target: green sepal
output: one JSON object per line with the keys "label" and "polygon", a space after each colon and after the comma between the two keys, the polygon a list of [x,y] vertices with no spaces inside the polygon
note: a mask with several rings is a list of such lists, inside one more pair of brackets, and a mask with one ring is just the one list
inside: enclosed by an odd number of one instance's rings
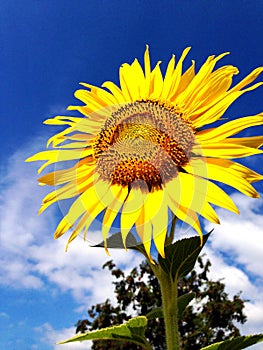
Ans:
{"label": "green sepal", "polygon": [[260,342],[263,341],[263,334],[258,334],[256,335],[240,336],[235,338],[216,343],[205,347],[200,350],[241,350]]}
{"label": "green sepal", "polygon": [[[108,248],[125,249],[124,244],[123,246],[123,241],[121,232],[117,232],[117,233],[111,235],[106,239],[107,245]],[[139,245],[141,244],[141,243],[137,241],[133,234],[130,232],[129,232],[126,239],[126,247],[129,248],[135,248]],[[106,246],[105,245],[104,241],[101,242],[91,247],[99,247],[103,248]]]}
{"label": "green sepal", "polygon": [[139,345],[148,350],[152,349],[151,345],[147,341],[144,335],[147,322],[147,318],[144,316],[139,316],[129,320],[124,324],[119,325],[106,328],[78,335],[75,336],[67,340],[57,343],[62,344],[79,341],[92,340],[99,340],[103,339],[106,340],[127,341],[135,343]]}
{"label": "green sepal", "polygon": [[[180,296],[178,299],[178,317],[181,318],[185,309],[187,306],[195,296],[196,294],[195,292],[191,292]],[[161,307],[155,307],[157,308],[153,308],[150,312],[146,314],[147,319],[149,320],[157,318],[163,318],[163,308]]]}
{"label": "green sepal", "polygon": [[200,244],[200,238],[196,236],[180,240],[172,244],[165,247],[165,258],[162,258],[159,254],[158,261],[161,267],[173,280],[177,280],[182,277],[186,276],[194,267],[196,261],[202,249],[210,235],[212,231],[209,232],[209,233],[203,236],[203,245]]}
{"label": "green sepal", "polygon": [[[136,240],[135,236],[130,232],[129,232],[126,239],[126,248],[138,251],[141,253],[148,259],[148,256],[142,243]],[[107,248],[120,249],[125,249],[124,244],[123,246],[123,241],[121,232],[118,232],[108,237],[106,241],[107,243]],[[99,247],[104,248],[105,246],[105,242],[103,241],[91,247]]]}

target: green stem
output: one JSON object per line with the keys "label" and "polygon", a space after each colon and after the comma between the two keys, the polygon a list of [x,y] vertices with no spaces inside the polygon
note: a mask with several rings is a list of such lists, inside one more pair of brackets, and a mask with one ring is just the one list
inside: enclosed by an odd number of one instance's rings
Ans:
{"label": "green stem", "polygon": [[178,296],[177,283],[171,279],[169,275],[167,275],[162,269],[158,275],[158,277],[161,289],[162,299],[162,303],[164,319],[165,324],[166,340],[167,350],[180,350],[180,337],[178,325]]}
{"label": "green stem", "polygon": [[[154,265],[149,262],[152,269],[155,275],[158,279],[160,284],[161,291],[163,312],[164,318],[166,338],[166,342],[167,350],[180,350],[180,335],[178,325],[178,293],[177,280],[174,281],[171,276],[164,271],[159,265]],[[177,218],[174,216],[172,220],[172,226],[171,224],[170,234],[166,243],[171,244],[173,240],[174,236],[175,227]]]}

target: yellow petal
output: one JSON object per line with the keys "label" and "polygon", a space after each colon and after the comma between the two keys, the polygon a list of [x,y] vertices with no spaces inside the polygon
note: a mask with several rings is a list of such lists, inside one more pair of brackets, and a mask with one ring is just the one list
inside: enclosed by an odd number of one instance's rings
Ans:
{"label": "yellow petal", "polygon": [[229,168],[230,167],[232,172],[242,176],[250,182],[254,182],[258,181],[263,180],[263,175],[260,174],[246,167],[245,166],[235,162],[233,162],[229,160],[216,159],[216,161],[224,162],[224,166],[227,168]]}
{"label": "yellow petal", "polygon": [[[66,252],[68,249],[69,243],[70,243],[82,232],[84,228],[86,223],[87,223],[90,218],[89,214],[87,213],[85,213],[81,218],[76,226],[73,231],[69,239],[68,240],[66,247]],[[93,218],[92,219],[93,221]]]}
{"label": "yellow petal", "polygon": [[146,96],[149,96],[150,91],[151,75],[151,67],[150,62],[149,47],[150,46],[146,45],[146,48],[144,56],[144,60],[145,78],[145,90]]}
{"label": "yellow petal", "polygon": [[26,162],[36,161],[47,160],[47,162],[39,168],[38,173],[40,173],[44,168],[53,163],[58,162],[69,160],[79,159],[84,158],[89,156],[93,153],[92,149],[83,149],[77,150],[79,149],[75,150],[55,150],[43,151],[36,154],[26,159]]}
{"label": "yellow petal", "polygon": [[167,235],[168,217],[168,208],[167,204],[164,200],[157,215],[151,218],[150,222],[151,221],[153,229],[153,238],[154,242],[159,254],[164,258],[165,256],[164,250],[165,240]]}
{"label": "yellow petal", "polygon": [[126,239],[129,232],[134,224],[138,218],[141,212],[144,201],[145,195],[141,190],[140,188],[132,187],[124,204],[123,207],[121,215],[121,230],[123,241],[124,247],[126,247]]}
{"label": "yellow petal", "polygon": [[75,91],[74,96],[81,101],[90,107],[93,111],[104,109],[107,104],[106,102],[96,97],[96,95],[92,94],[90,91],[82,89],[80,89]]}
{"label": "yellow petal", "polygon": [[163,86],[163,79],[162,74],[160,69],[160,65],[161,61],[159,61],[154,69],[151,74],[151,78],[150,95],[151,99],[158,99],[160,96],[162,92]]}
{"label": "yellow petal", "polygon": [[82,196],[78,197],[75,201],[71,206],[67,214],[62,219],[57,227],[54,237],[56,239],[60,237],[62,235],[69,229],[73,226],[77,219],[85,213],[85,207],[83,204]]}
{"label": "yellow petal", "polygon": [[126,102],[125,96],[124,95],[121,89],[115,84],[113,82],[107,81],[102,84],[102,87],[104,87],[108,89],[114,96],[118,102],[119,103],[121,104]]}
{"label": "yellow petal", "polygon": [[169,99],[173,100],[177,94],[177,90],[179,86],[182,74],[182,68],[183,62],[189,51],[190,51],[191,47],[187,47],[183,52],[178,62],[174,71],[171,79],[172,83],[170,87],[170,89],[168,97]]}
{"label": "yellow petal", "polygon": [[174,214],[177,217],[184,222],[185,222],[196,230],[200,237],[202,243],[202,233],[199,220],[197,215],[195,212],[188,208],[183,207],[172,198],[171,197],[167,197],[168,206]]}
{"label": "yellow petal", "polygon": [[150,221],[153,217],[158,216],[159,218],[159,213],[164,203],[164,192],[161,188],[160,190],[156,190],[152,192],[148,193],[147,197],[146,197],[144,202],[145,212],[145,221]]}
{"label": "yellow petal", "polygon": [[168,218],[168,209],[167,204],[165,200],[165,194],[163,190],[157,190],[148,194],[145,200],[144,205],[144,225],[151,221],[153,228],[153,238],[157,249],[161,256],[164,256],[164,243],[166,235],[167,230]]}
{"label": "yellow petal", "polygon": [[203,204],[207,201],[213,204],[217,205],[234,212],[238,213],[238,210],[232,200],[223,190],[213,183],[207,180],[197,176],[189,174],[180,173],[180,178],[177,182],[174,180],[167,184],[166,185],[168,191],[166,191],[169,198],[171,198],[174,202],[184,206],[194,211],[200,212],[202,210]]}
{"label": "yellow petal", "polygon": [[192,61],[192,64],[188,69],[182,76],[176,93],[176,96],[180,95],[180,93],[184,91],[193,79],[195,75],[195,61]]}
{"label": "yellow petal", "polygon": [[[263,152],[262,150],[259,150],[254,148],[242,146],[234,143],[226,142],[222,142],[218,144],[211,143],[207,143],[204,145],[202,145],[202,149],[201,151],[203,156],[209,157],[224,158],[231,158],[229,159],[236,158],[240,158],[257,154],[262,154]],[[195,152],[200,152],[200,146],[194,146],[192,150],[195,154]]]}
{"label": "yellow petal", "polygon": [[204,202],[202,208],[201,207],[200,213],[203,217],[211,222],[218,224],[220,224],[220,221],[215,211],[208,202]]}
{"label": "yellow petal", "polygon": [[115,199],[111,202],[107,208],[103,219],[102,226],[102,233],[105,243],[110,229],[123,204],[127,196],[128,192],[128,187],[126,187],[116,186],[116,188]]}
{"label": "yellow petal", "polygon": [[255,136],[253,137],[233,138],[227,139],[224,142],[231,144],[231,143],[238,144],[242,146],[254,148],[258,148],[262,146],[263,144],[263,136]]}
{"label": "yellow petal", "polygon": [[[114,194],[112,190],[108,185],[108,184],[101,181],[98,181],[95,185],[91,187],[80,196],[82,205],[85,211],[85,219],[79,221],[79,225],[77,225],[70,238],[68,244],[78,235],[83,228],[85,228],[84,238],[85,240],[87,232],[89,227],[94,220],[114,199]],[[99,188],[103,194],[100,194],[98,191]]]}
{"label": "yellow petal", "polygon": [[136,221],[136,230],[140,238],[143,243],[145,250],[150,261],[154,264],[154,262],[152,259],[150,252],[151,248],[152,232],[152,226],[151,222],[145,222],[144,207],[144,205],[137,220]]}
{"label": "yellow petal", "polygon": [[171,81],[174,70],[175,62],[175,56],[173,55],[167,67],[166,73],[164,79],[162,92],[161,99],[167,100],[170,90],[171,86]]}
{"label": "yellow petal", "polygon": [[179,204],[184,207],[200,213],[202,209],[203,204],[206,200],[206,196],[208,185],[206,181],[204,181],[198,177],[180,172],[177,177],[166,184],[166,190],[169,197],[175,202]]}
{"label": "yellow petal", "polygon": [[120,69],[120,78],[121,88],[125,97],[127,101],[132,101],[141,100],[141,99],[146,97],[144,89],[145,81],[144,75],[141,67],[137,59],[132,63],[132,65],[127,64],[123,64]]}
{"label": "yellow petal", "polygon": [[132,79],[136,81],[138,93],[137,92],[138,99],[146,99],[147,97],[145,89],[145,78],[143,70],[137,59],[135,59],[131,66],[131,71]]}
{"label": "yellow petal", "polygon": [[230,136],[232,136],[247,128],[252,126],[261,125],[263,122],[263,114],[257,114],[259,115],[245,117],[236,119],[232,121],[225,123],[222,125],[215,128],[204,130],[196,134],[196,137],[198,141],[202,144],[206,142],[211,142],[211,139],[214,143],[221,141]]}
{"label": "yellow petal", "polygon": [[224,183],[233,187],[237,189],[248,196],[256,198],[260,196],[258,194],[256,191],[250,184],[242,175],[242,173],[238,173],[236,169],[232,170],[231,165],[227,167],[223,165],[226,164],[225,160],[217,159],[212,159],[207,158],[206,163],[206,174],[204,174],[204,165],[194,161],[190,162],[190,165],[184,167],[185,170],[194,173],[195,175],[204,176],[210,179]]}
{"label": "yellow petal", "polygon": [[178,105],[185,105],[189,99],[193,98],[204,85],[206,82],[207,77],[210,75],[216,63],[228,53],[223,53],[217,57],[211,56],[209,56],[205,63],[202,65],[200,69],[194,77],[190,83],[182,93],[178,96],[177,101]]}
{"label": "yellow petal", "polygon": [[240,90],[245,86],[246,86],[255,80],[263,71],[263,67],[259,67],[254,70],[240,82],[237,85],[233,87],[231,91],[236,91]]}
{"label": "yellow petal", "polygon": [[213,183],[209,181],[208,182],[208,183],[207,201],[211,203],[236,213],[239,214],[239,211],[233,201],[223,190]]}
{"label": "yellow petal", "polygon": [[118,102],[114,96],[115,95],[113,95],[105,90],[93,85],[81,82],[80,84],[90,89],[94,96],[95,94],[96,96],[96,98],[101,102],[99,103],[103,104],[103,100],[107,105],[115,104]]}
{"label": "yellow petal", "polygon": [[203,111],[201,107],[197,112],[193,113],[189,116],[189,118],[192,122],[194,127],[198,128],[216,121],[220,118],[229,106],[239,97],[246,92],[255,89],[263,84],[263,83],[258,83],[246,89],[241,91],[228,92],[225,96],[225,97],[219,100],[214,106],[210,108],[206,111]]}
{"label": "yellow petal", "polygon": [[191,115],[202,114],[206,111],[211,108],[219,102],[226,95],[227,91],[231,85],[232,81],[233,75],[238,73],[238,68],[231,66],[224,66],[211,73],[204,82],[204,83],[199,86],[198,90],[193,93],[191,97],[185,102],[185,107]]}
{"label": "yellow petal", "polygon": [[[136,96],[135,99],[138,98],[138,90],[136,84],[136,83],[132,78],[130,79],[129,80],[130,76],[128,75],[130,66],[127,64],[123,64],[120,68],[119,72],[120,82],[121,89],[123,94],[125,98],[125,101],[130,102],[134,100],[132,95]],[[137,96],[136,94],[137,92]]]}

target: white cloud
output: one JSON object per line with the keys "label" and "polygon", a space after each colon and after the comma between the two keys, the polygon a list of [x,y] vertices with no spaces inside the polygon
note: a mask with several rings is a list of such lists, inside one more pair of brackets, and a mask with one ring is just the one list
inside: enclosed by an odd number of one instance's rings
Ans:
{"label": "white cloud", "polygon": [[[213,234],[210,239],[210,244],[205,250],[212,263],[211,274],[211,278],[222,278],[226,286],[226,290],[232,295],[242,290],[242,298],[250,300],[245,305],[245,313],[248,319],[244,325],[238,326],[241,330],[242,334],[262,333],[263,329],[263,274],[262,270],[263,256],[263,237],[262,232],[263,218],[260,209],[263,203],[262,199],[258,200],[252,199],[237,193],[232,196],[240,211],[240,217],[224,210],[216,210],[221,218],[221,225],[216,226]],[[262,348],[261,343],[252,347],[254,350]],[[207,225],[207,230],[211,230],[211,225]]]}
{"label": "white cloud", "polygon": [[214,234],[211,240],[212,248],[216,251],[218,250],[227,254],[233,260],[237,263],[243,265],[247,272],[254,274],[259,278],[263,278],[262,262],[263,250],[263,236],[262,232],[263,222],[263,217],[258,210],[263,203],[262,199],[252,199],[239,194],[234,194],[232,197],[240,210],[240,216],[221,210],[218,211],[221,218],[222,216],[221,225],[217,226]]}
{"label": "white cloud", "polygon": [[92,341],[77,342],[65,344],[55,344],[59,341],[63,341],[68,339],[74,336],[75,332],[75,331],[74,327],[69,328],[65,328],[57,330],[53,328],[50,324],[46,323],[40,327],[35,328],[34,331],[38,333],[41,333],[41,336],[40,341],[43,343],[53,347],[54,350],[60,350],[58,349],[65,350],[89,350],[91,349]]}
{"label": "white cloud", "polygon": [[[89,304],[105,300],[106,297],[113,299],[113,287],[110,273],[106,271],[102,270],[102,266],[109,258],[103,249],[97,248],[92,248],[80,238],[75,240],[69,247],[69,251],[65,253],[66,238],[63,238],[57,241],[52,241],[39,247],[31,246],[29,250],[30,255],[36,262],[33,269],[40,275],[47,277],[49,281],[56,285],[63,291],[71,291],[76,300],[80,300],[86,306],[85,300],[89,299]],[[124,251],[112,251],[111,257],[118,265],[133,266],[141,261],[141,258],[130,251],[128,253]]]}
{"label": "white cloud", "polygon": [[[249,301],[245,303],[245,308],[244,312],[247,316],[247,322],[243,325],[238,324],[238,328],[240,328],[242,334],[245,335],[258,333],[262,333],[263,329],[263,297],[262,299],[263,291],[263,285],[258,285],[254,284],[247,274],[239,268],[232,265],[228,265],[227,261],[219,252],[208,247],[204,249],[208,259],[213,263],[210,269],[210,277],[214,280],[221,279],[226,286],[226,292],[232,297],[236,294],[242,291],[241,298]],[[211,237],[211,241],[213,241],[213,237]]]}
{"label": "white cloud", "polygon": [[[6,176],[3,181],[4,189],[2,193],[1,209],[0,252],[0,283],[17,288],[29,288],[38,289],[44,286],[44,278],[63,291],[70,291],[77,301],[81,300],[84,306],[86,298],[90,299],[88,304],[103,301],[106,297],[113,298],[113,288],[110,273],[101,270],[102,265],[110,259],[114,259],[117,264],[127,268],[141,261],[141,257],[131,251],[127,252],[123,250],[112,250],[109,258],[103,248],[92,248],[79,237],[69,246],[69,251],[65,253],[67,237],[63,237],[56,241],[52,238],[56,225],[56,208],[50,208],[42,215],[38,217],[37,212],[44,194],[50,190],[37,185],[36,179],[37,165],[24,163],[24,159],[36,150],[31,148],[16,153],[6,167]],[[92,237],[100,237],[100,233],[93,232]]]}
{"label": "white cloud", "polygon": [[28,253],[28,248],[37,242],[42,242],[48,231],[48,227],[47,222],[52,223],[54,219],[51,211],[45,219],[37,217],[37,210],[41,197],[44,193],[44,189],[39,189],[34,180],[32,169],[28,165],[24,163],[25,156],[25,152],[17,152],[9,161],[6,167],[5,172],[6,176],[2,179],[1,184],[3,188],[1,195],[1,202],[0,207],[1,211],[0,246],[0,261],[1,265],[0,278],[0,283],[18,287],[39,288],[42,284],[42,280],[33,273],[32,269],[34,265]]}

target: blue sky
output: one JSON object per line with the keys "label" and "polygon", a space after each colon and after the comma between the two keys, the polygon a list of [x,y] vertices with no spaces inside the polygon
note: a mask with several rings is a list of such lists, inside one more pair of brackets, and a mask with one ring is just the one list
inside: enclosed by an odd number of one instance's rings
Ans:
{"label": "blue sky", "polygon": [[[173,53],[178,57],[186,46],[193,46],[186,63],[190,64],[193,58],[199,67],[208,55],[231,51],[222,63],[236,65],[240,71],[236,81],[263,63],[262,29],[263,2],[259,0],[250,1],[234,0],[177,0],[173,1],[141,0],[55,0],[2,0],[0,15],[0,74],[2,135],[1,140],[1,170],[0,287],[0,349],[31,350],[74,349],[78,347],[55,346],[54,342],[73,335],[75,321],[84,316],[87,306],[113,296],[110,277],[106,271],[100,272],[100,266],[108,259],[102,250],[89,249],[80,239],[75,241],[68,253],[64,253],[65,239],[53,241],[53,232],[57,222],[58,208],[52,208],[40,217],[36,214],[45,190],[36,185],[36,164],[24,164],[24,159],[35,152],[44,149],[45,141],[56,129],[42,125],[43,120],[58,114],[64,114],[66,106],[77,103],[72,93],[78,88],[78,83],[84,81],[98,86],[108,79],[118,83],[118,68],[124,62],[132,62],[136,56],[142,62],[145,45],[149,43],[152,61],[156,62],[161,58],[164,68]],[[237,194],[232,194],[242,210],[239,218],[221,210],[222,225],[216,228],[207,251],[214,267],[211,273],[214,278],[224,277],[230,293],[235,293],[242,289],[246,298],[251,300],[246,309],[250,321],[242,329],[243,334],[263,330],[263,275],[261,270],[263,253],[262,216],[262,200],[256,201]],[[255,114],[263,111],[263,87],[241,97],[225,114],[231,118]],[[141,259],[131,253],[113,252],[113,258],[128,271]],[[244,163],[262,173],[262,157],[252,157]],[[263,127],[248,129],[251,134],[263,134]],[[255,184],[257,189],[263,193],[263,184]]]}

